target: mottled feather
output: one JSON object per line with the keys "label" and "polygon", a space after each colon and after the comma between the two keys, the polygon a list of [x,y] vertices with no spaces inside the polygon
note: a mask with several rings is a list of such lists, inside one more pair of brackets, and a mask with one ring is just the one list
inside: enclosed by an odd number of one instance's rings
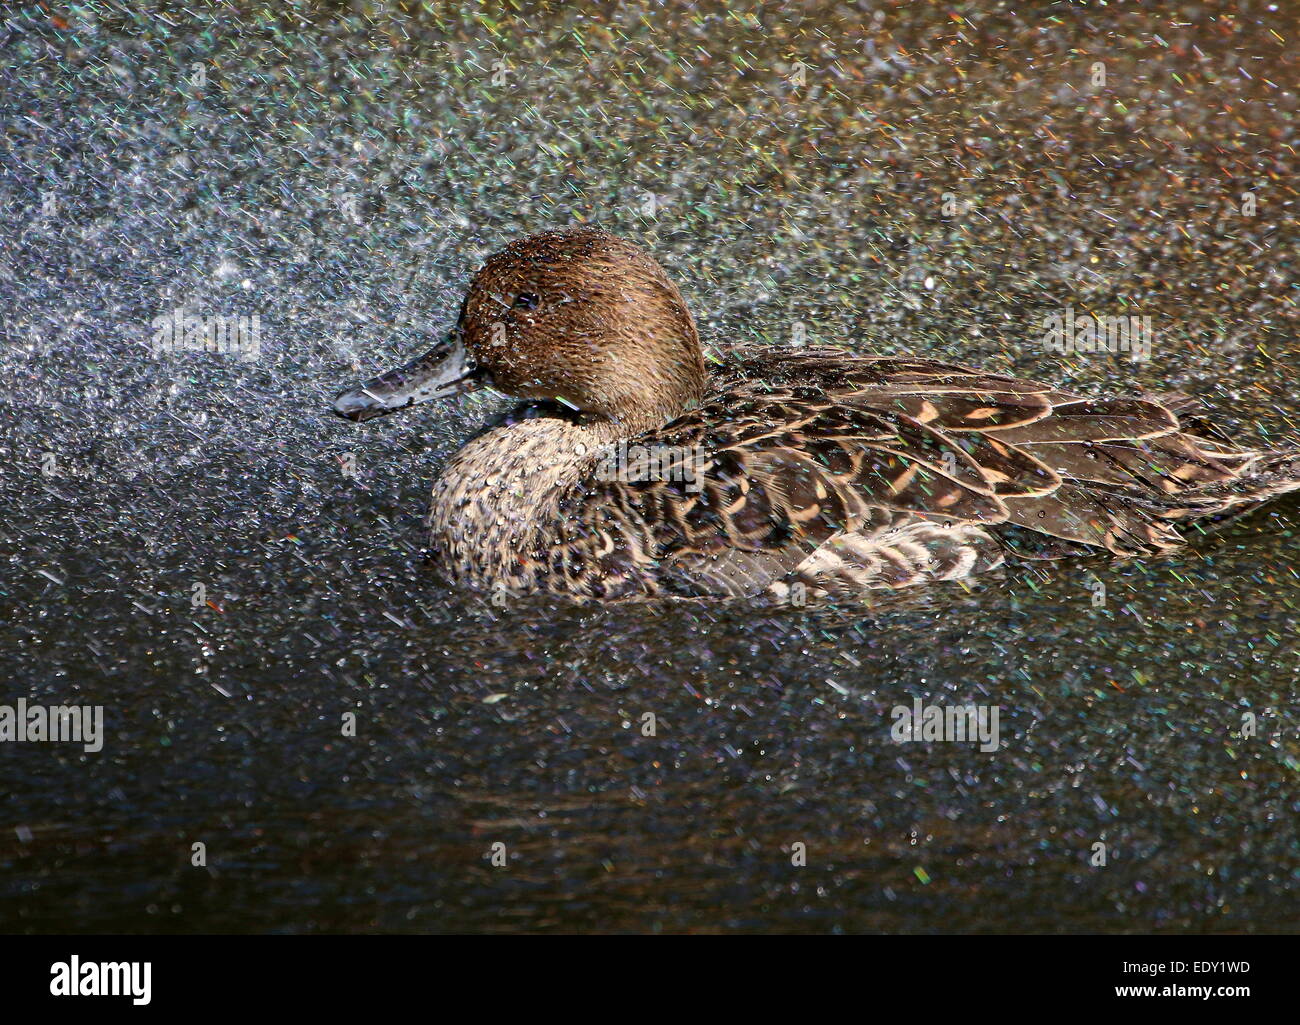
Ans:
{"label": "mottled feather", "polygon": [[1103,551],[1122,556],[1150,555],[1184,543],[1173,521],[1210,514],[1244,497],[1231,488],[1207,501],[1201,489],[1242,480],[1259,454],[1180,431],[1176,414],[1152,398],[1094,398],[1066,393],[1045,385],[918,358],[857,357],[835,350],[765,349],[747,355],[720,370],[717,389],[688,414],[626,442],[698,460],[699,491],[689,490],[671,460],[658,467],[662,479],[580,480],[562,498],[563,516],[589,525],[571,534],[573,563],[596,568],[583,582],[570,573],[557,583],[586,590],[612,578],[627,592],[690,595],[782,595],[800,583],[819,593],[897,587],[967,575],[999,565],[1008,554],[1024,558],[1057,558]]}

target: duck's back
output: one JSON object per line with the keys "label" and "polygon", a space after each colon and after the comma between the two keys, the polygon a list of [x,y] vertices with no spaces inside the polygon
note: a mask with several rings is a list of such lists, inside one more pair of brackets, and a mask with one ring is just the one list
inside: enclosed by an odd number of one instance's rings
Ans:
{"label": "duck's back", "polygon": [[1172,405],[1145,398],[1092,398],[1065,393],[1052,386],[919,358],[859,357],[831,349],[753,349],[715,375],[716,388],[700,406],[661,429],[631,440],[619,451],[619,473],[604,473],[573,485],[560,500],[564,527],[549,587],[599,597],[645,594],[711,595],[806,594],[899,587],[968,575],[997,566],[1009,555],[1042,560],[1107,551],[1120,556],[1149,555],[1183,544],[1177,522],[1223,516],[1300,486],[1300,461],[1291,454],[1250,452],[1181,424]]}

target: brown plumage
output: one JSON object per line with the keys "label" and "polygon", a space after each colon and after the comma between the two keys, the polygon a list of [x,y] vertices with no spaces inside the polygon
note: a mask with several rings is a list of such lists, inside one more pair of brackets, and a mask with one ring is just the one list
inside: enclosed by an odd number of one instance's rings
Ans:
{"label": "brown plumage", "polygon": [[592,599],[674,596],[814,597],[962,578],[1016,558],[1049,559],[1103,552],[1123,557],[1155,554],[1185,543],[1178,524],[1224,517],[1300,486],[1300,454],[1244,450],[1181,425],[1172,407],[1147,398],[1089,398],[1033,382],[921,358],[864,357],[833,349],[757,349],[739,353],[708,381],[693,321],[676,287],[643,249],[599,230],[581,229],[530,236],[495,254],[473,280],[456,329],[442,346],[404,368],[339,396],[335,410],[357,420],[484,384],[533,401],[484,430],[453,457],[435,484],[430,515],[435,555],[453,580],[466,586],[520,591],[542,589]]}

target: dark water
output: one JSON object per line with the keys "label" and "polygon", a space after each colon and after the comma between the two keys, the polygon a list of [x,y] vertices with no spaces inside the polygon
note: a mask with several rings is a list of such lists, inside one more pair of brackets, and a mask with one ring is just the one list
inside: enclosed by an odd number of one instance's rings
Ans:
{"label": "dark water", "polygon": [[[6,931],[1033,930],[1294,931],[1300,918],[1297,505],[1284,503],[1173,559],[1022,569],[869,610],[766,610],[688,605],[591,609],[544,599],[502,607],[440,588],[421,562],[423,501],[438,462],[505,400],[488,396],[359,429],[325,416],[336,388],[417,351],[450,320],[471,269],[510,237],[549,226],[591,221],[650,243],[683,287],[712,350],[793,336],[878,352],[911,351],[1059,381],[1087,391],[1179,390],[1203,396],[1248,443],[1295,440],[1297,17],[1283,4],[1050,7],[1050,13],[831,3],[757,13],[569,6],[493,16],[277,4],[209,18],[180,8],[89,3],[7,16],[0,65],[0,327],[1,702],[103,704],[108,737],[97,755],[70,744],[0,744],[0,924]],[[1064,308],[1151,315],[1157,335],[1150,361],[1043,351],[1043,314]],[[891,742],[889,709],[916,699],[1000,706],[1002,748]],[[154,318],[175,311],[261,319],[256,356],[151,350]]]}

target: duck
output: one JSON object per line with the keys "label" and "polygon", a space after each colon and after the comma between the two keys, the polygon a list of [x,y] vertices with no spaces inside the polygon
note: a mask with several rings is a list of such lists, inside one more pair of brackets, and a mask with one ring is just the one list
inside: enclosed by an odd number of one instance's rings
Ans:
{"label": "duck", "polygon": [[596,227],[581,226],[520,237],[489,257],[470,282],[455,325],[428,353],[335,396],[332,412],[357,424],[426,402],[489,388],[521,402],[486,425],[446,461],[433,486],[428,518],[430,556],[452,587],[504,596],[543,592],[580,601],[745,599],[801,603],[830,598],[869,600],[873,592],[962,580],[1018,560],[1039,561],[1091,556],[1127,559],[1159,555],[1187,544],[1187,531],[1233,518],[1300,486],[1300,452],[1242,447],[1188,411],[1187,397],[1092,397],[1044,383],[913,355],[865,355],[823,346],[741,348],[710,368],[683,294],[647,248]]}

